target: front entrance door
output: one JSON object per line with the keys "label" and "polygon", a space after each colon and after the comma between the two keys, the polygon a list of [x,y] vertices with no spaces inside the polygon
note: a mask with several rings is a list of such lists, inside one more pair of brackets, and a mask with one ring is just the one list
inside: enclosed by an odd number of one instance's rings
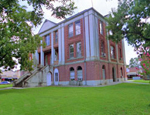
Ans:
{"label": "front entrance door", "polygon": [[58,85],[59,78],[58,77],[58,73],[55,73],[55,85]]}
{"label": "front entrance door", "polygon": [[112,71],[113,82],[116,82],[115,72],[115,68],[113,66]]}
{"label": "front entrance door", "polygon": [[50,86],[51,84],[51,73],[48,73],[47,76],[47,86]]}

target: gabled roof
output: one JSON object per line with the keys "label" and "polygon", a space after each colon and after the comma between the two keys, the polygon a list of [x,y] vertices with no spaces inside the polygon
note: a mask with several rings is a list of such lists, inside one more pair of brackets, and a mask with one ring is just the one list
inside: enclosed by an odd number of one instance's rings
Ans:
{"label": "gabled roof", "polygon": [[57,24],[51,21],[46,19],[43,24],[38,33],[40,33],[44,32],[44,31],[49,29],[57,25]]}
{"label": "gabled roof", "polygon": [[[92,7],[93,8],[85,9],[85,10],[78,13],[68,18],[67,18],[64,20],[58,23],[55,23],[51,21],[47,20],[45,20],[45,21],[42,26],[39,32],[37,33],[40,34],[46,31],[47,30],[48,30],[62,23],[64,23],[80,15],[81,15],[86,12],[90,10],[94,10],[94,12],[98,13],[101,17],[106,18],[98,12]],[[53,24],[55,25],[53,26],[48,26],[45,22],[48,21],[52,23]]]}

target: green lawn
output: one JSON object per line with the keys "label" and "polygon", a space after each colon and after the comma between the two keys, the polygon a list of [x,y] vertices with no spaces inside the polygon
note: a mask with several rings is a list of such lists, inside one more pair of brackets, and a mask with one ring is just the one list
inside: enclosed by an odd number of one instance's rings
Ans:
{"label": "green lawn", "polygon": [[12,87],[12,84],[6,84],[4,85],[0,85],[0,88]]}
{"label": "green lawn", "polygon": [[149,83],[150,81],[150,80],[133,80],[133,82],[138,82],[145,83]]}
{"label": "green lawn", "polygon": [[124,84],[112,85],[114,86],[98,87],[44,87],[38,88],[18,89],[0,90],[0,115],[150,115],[150,85],[135,84],[123,83]]}

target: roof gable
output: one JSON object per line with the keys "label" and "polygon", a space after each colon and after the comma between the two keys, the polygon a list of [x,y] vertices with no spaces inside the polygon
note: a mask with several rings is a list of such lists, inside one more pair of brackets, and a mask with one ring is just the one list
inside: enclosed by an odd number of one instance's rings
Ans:
{"label": "roof gable", "polygon": [[53,22],[48,20],[45,20],[45,21],[40,29],[38,33],[41,33],[55,26],[57,24]]}

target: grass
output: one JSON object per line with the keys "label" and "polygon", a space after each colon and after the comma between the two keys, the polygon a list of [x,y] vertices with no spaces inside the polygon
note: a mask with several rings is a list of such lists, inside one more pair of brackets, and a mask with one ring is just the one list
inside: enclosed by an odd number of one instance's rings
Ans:
{"label": "grass", "polygon": [[0,89],[3,88],[12,87],[12,84],[8,84],[2,85],[0,83]]}
{"label": "grass", "polygon": [[146,83],[150,83],[150,80],[133,80],[133,82],[137,82]]}
{"label": "grass", "polygon": [[124,83],[116,85],[103,87],[47,87],[35,88],[21,89],[17,89],[1,90],[0,93],[0,115],[150,115],[150,85],[136,84],[135,84]]}

